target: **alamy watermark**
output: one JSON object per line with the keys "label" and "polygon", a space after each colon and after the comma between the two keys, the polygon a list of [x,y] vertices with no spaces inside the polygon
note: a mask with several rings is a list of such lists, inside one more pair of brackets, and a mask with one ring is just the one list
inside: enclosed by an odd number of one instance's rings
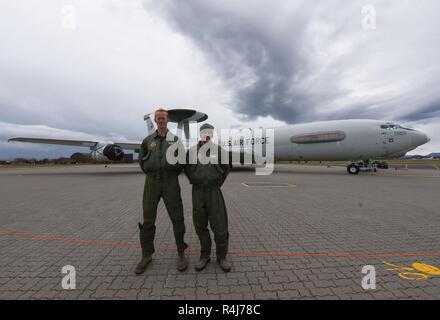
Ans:
{"label": "alamy watermark", "polygon": [[62,279],[61,284],[62,288],[66,290],[72,290],[76,289],[76,272],[75,267],[74,267],[70,265],[67,265],[63,266],[61,271],[64,275]]}
{"label": "alamy watermark", "polygon": [[[199,148],[193,147],[186,151],[182,143],[174,143],[174,135],[168,131],[166,139],[171,144],[167,151],[166,157],[168,164],[195,164],[199,163],[204,165],[209,164],[227,164],[256,165],[256,175],[269,175],[273,172],[274,166],[274,146],[275,138],[274,129],[267,129],[259,128],[257,129],[246,129],[242,130],[232,129],[222,129],[216,143],[210,140]],[[211,130],[213,137],[215,130]],[[219,152],[218,146],[221,147]]]}
{"label": "alamy watermark", "polygon": [[367,265],[362,268],[362,274],[366,274],[363,276],[361,284],[363,289],[366,290],[375,290],[376,288],[376,271],[374,266],[370,265]]}
{"label": "alamy watermark", "polygon": [[77,28],[77,11],[75,6],[71,5],[66,5],[62,7],[61,12],[62,15],[61,26],[63,29],[76,30]]}
{"label": "alamy watermark", "polygon": [[361,10],[362,17],[361,24],[363,29],[366,30],[375,30],[377,26],[376,23],[376,10],[374,6],[372,5],[364,5]]}

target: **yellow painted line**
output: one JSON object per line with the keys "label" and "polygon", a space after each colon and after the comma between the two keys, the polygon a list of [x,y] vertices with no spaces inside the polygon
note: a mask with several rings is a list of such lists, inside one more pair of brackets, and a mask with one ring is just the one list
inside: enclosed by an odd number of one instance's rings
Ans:
{"label": "yellow painted line", "polygon": [[435,169],[440,170],[440,169],[437,165],[433,164],[432,165]]}
{"label": "yellow painted line", "polygon": [[393,267],[385,270],[392,271],[406,271],[404,272],[399,272],[398,275],[401,278],[407,280],[411,280],[415,281],[426,280],[433,276],[440,276],[440,268],[435,266],[423,263],[418,262],[414,262],[411,267],[400,266],[392,264],[393,263],[383,262],[386,266]]}

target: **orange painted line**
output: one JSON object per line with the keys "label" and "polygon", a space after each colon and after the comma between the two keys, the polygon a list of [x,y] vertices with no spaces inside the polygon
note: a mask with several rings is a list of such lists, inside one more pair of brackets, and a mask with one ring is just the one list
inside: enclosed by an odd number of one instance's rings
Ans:
{"label": "orange painted line", "polygon": [[29,233],[21,232],[10,230],[0,230],[0,235],[13,235],[19,237],[35,239],[41,239],[55,241],[59,241],[77,244],[91,245],[95,246],[110,247],[125,247],[140,248],[140,245],[135,244],[117,243],[103,242],[92,240],[85,240],[71,239],[63,237],[58,237],[42,235],[34,235]]}
{"label": "orange painted line", "polygon": [[[257,251],[231,251],[227,254],[232,255],[260,256],[281,257],[336,257],[359,258],[379,258],[402,257],[440,257],[440,252],[422,253],[359,253],[353,252],[319,253],[297,253],[279,252]],[[120,243],[104,242],[93,240],[88,240],[72,239],[64,237],[59,237],[43,235],[36,235],[29,233],[10,230],[0,230],[0,235],[10,235],[18,237],[34,239],[40,239],[44,240],[65,242],[80,245],[87,245],[101,247],[124,247],[140,249],[141,248],[140,244],[130,243]],[[168,248],[156,247],[155,251],[177,251],[177,248]],[[187,252],[199,253],[200,249],[196,248],[188,248]]]}

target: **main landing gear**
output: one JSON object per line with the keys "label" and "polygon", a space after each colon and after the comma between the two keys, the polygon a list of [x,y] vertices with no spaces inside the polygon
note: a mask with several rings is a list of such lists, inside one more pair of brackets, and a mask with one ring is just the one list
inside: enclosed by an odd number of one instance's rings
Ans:
{"label": "main landing gear", "polygon": [[347,167],[347,172],[350,174],[357,174],[361,171],[366,172],[377,172],[377,168],[389,169],[388,168],[388,164],[385,162],[380,162],[376,161],[372,162],[371,160],[360,160],[362,161],[351,162]]}

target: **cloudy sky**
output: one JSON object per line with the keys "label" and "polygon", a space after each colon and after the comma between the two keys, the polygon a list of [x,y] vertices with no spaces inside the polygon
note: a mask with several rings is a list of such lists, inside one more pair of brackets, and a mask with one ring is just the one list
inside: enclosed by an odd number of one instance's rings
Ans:
{"label": "cloudy sky", "polygon": [[12,136],[33,136],[77,139],[140,140],[146,135],[143,115],[152,111],[159,105],[169,108],[193,108],[209,113],[211,123],[220,128],[262,126],[271,126],[332,119],[363,118],[394,120],[428,133],[433,141],[413,152],[423,154],[440,150],[440,23],[436,0],[341,1],[228,0],[218,1],[196,0],[47,0],[37,1],[1,0],[0,6],[0,159],[20,157],[52,157],[71,154],[79,149],[4,142]]}

